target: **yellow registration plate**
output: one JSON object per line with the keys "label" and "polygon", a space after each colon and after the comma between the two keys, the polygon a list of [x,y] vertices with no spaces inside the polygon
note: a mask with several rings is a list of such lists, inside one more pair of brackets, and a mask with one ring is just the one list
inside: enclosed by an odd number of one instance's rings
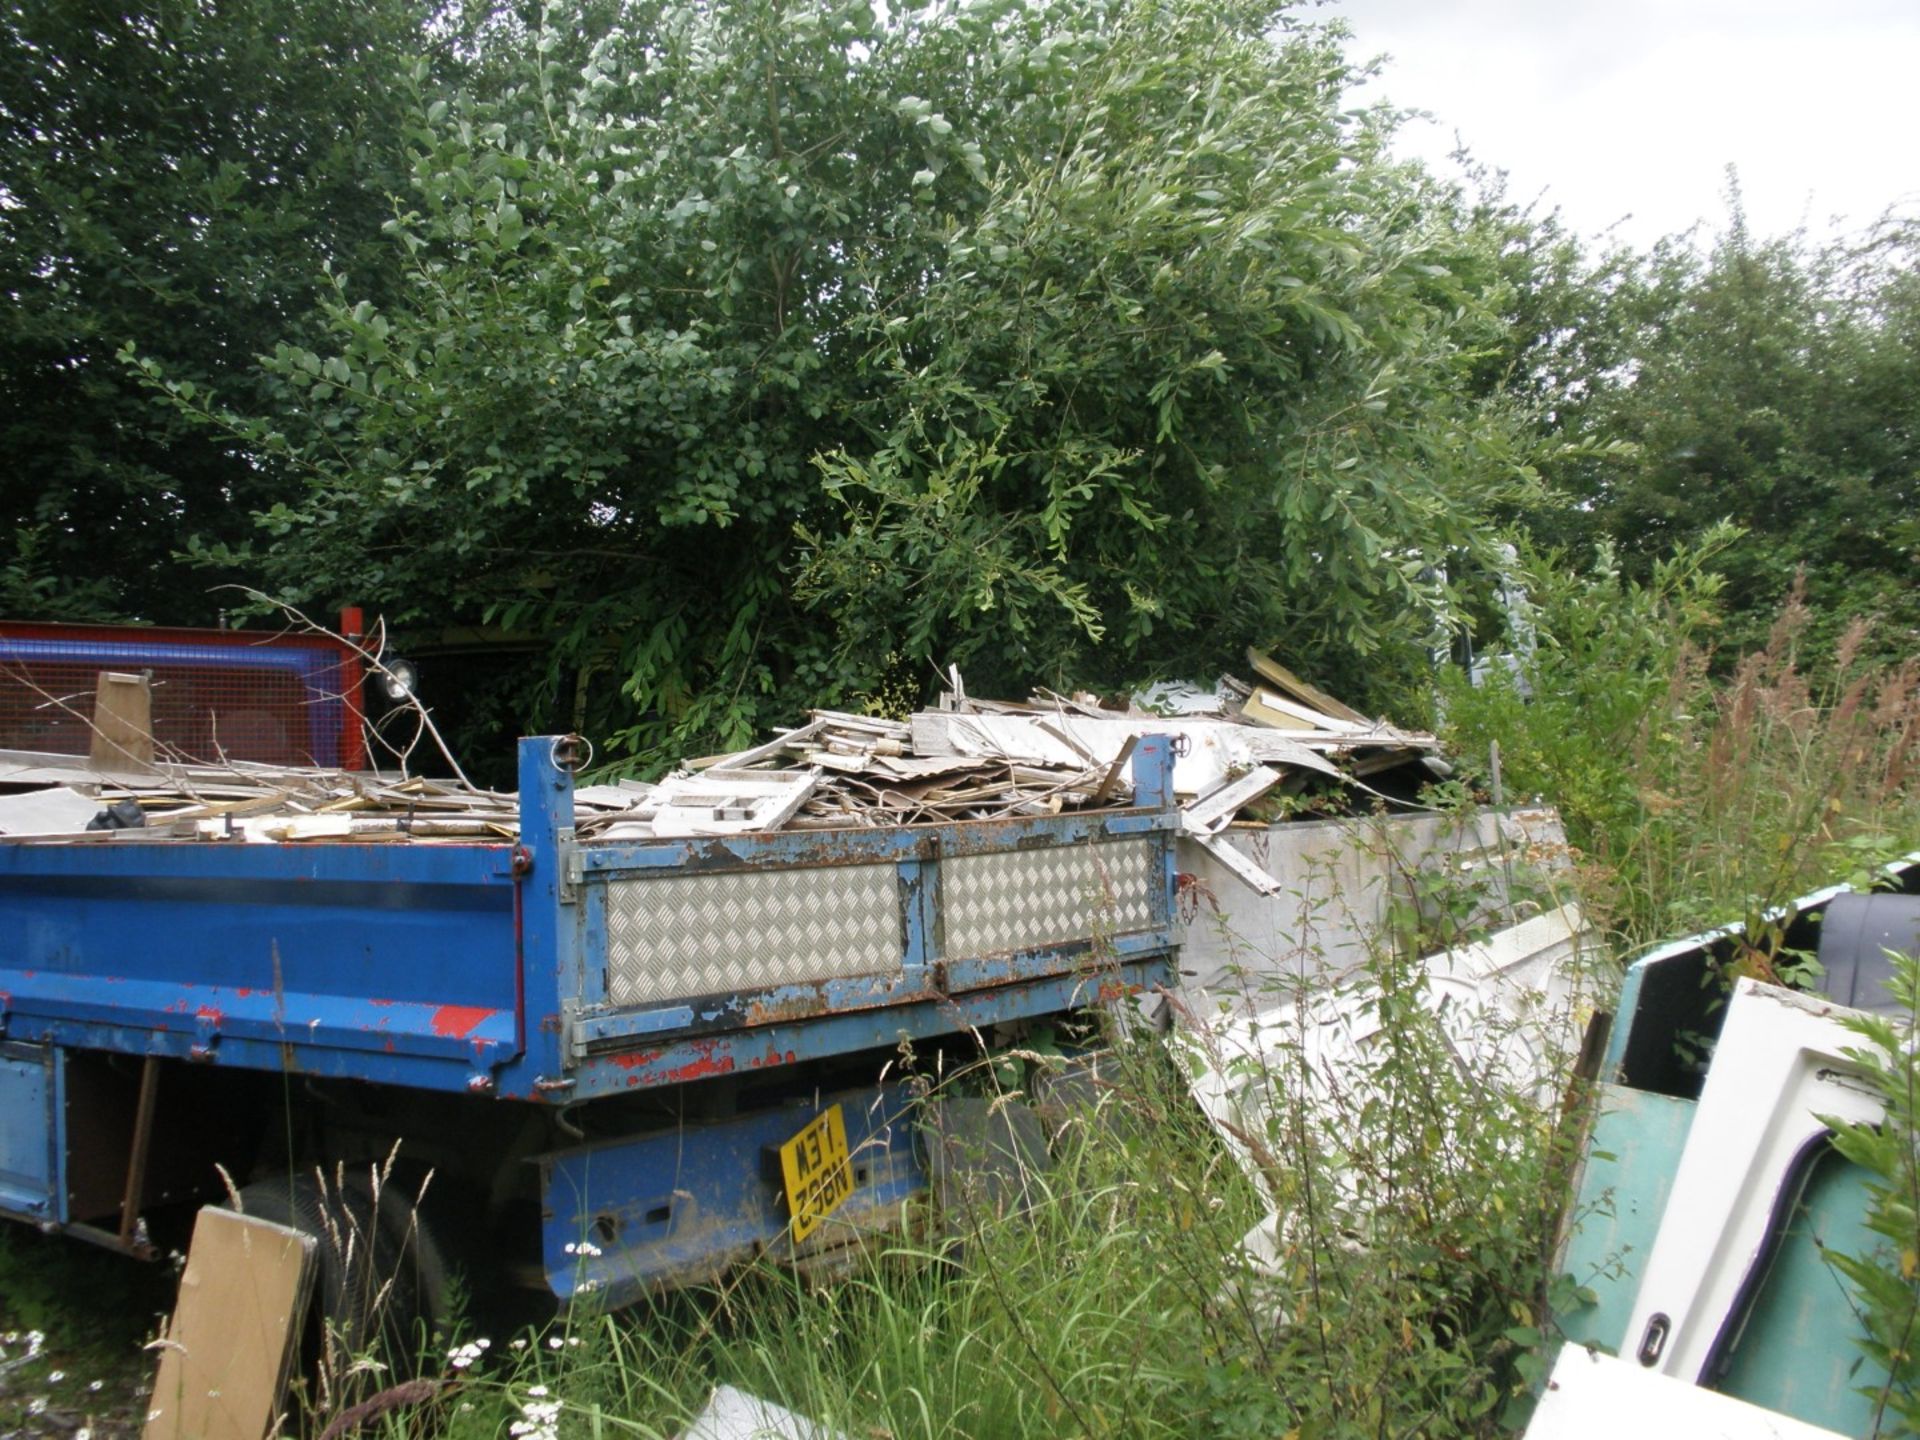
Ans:
{"label": "yellow registration plate", "polygon": [[779,1156],[791,1221],[791,1236],[796,1241],[804,1239],[850,1196],[853,1188],[853,1175],[841,1106],[830,1106],[779,1148]]}

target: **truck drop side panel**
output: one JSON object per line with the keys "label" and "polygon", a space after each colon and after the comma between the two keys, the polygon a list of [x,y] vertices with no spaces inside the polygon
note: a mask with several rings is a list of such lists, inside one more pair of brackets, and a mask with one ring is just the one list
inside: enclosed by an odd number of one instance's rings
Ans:
{"label": "truck drop side panel", "polygon": [[[715,1244],[778,1223],[764,1174],[734,1162],[820,1106],[800,1066],[1082,1009],[1169,978],[1175,941],[1171,748],[1164,738],[1145,738],[1135,752],[1131,808],[925,826],[583,843],[576,839],[567,743],[546,736],[521,741],[519,838],[497,843],[255,843],[104,836],[96,842],[0,844],[0,1111],[0,1212],[57,1221],[61,1166],[85,1144],[56,1097],[65,1057],[88,1056],[89,1094],[131,1094],[144,1060],[192,1062],[196,1074],[285,1072],[411,1091],[426,1129],[452,1136],[463,1118],[500,1117],[499,1134],[526,1128],[500,1101],[530,1102],[554,1137],[579,1136],[574,1108],[603,1100],[591,1147],[549,1149],[540,1163],[554,1232],[578,1241],[593,1217],[627,1216],[629,1260],[650,1223],[656,1154],[681,1153],[648,1138],[679,1105],[667,1092],[714,1077],[755,1072],[756,1111],[699,1131],[714,1153],[699,1160]],[[89,1158],[92,1215],[111,1209],[131,1154],[146,1155],[146,1132],[128,1120],[111,1154]],[[854,1201],[886,1206],[921,1183],[905,1158],[871,1170]],[[674,1269],[699,1254],[670,1235],[633,1276]],[[497,1157],[499,1174],[525,1173],[525,1152]],[[492,1162],[467,1152],[476,1174]]]}
{"label": "truck drop side panel", "polygon": [[109,843],[63,846],[17,844],[0,847],[0,1014],[12,1039],[269,1069],[283,1068],[432,1087],[463,1084],[470,1073],[511,1057],[515,1036],[513,894],[509,847],[323,846]]}

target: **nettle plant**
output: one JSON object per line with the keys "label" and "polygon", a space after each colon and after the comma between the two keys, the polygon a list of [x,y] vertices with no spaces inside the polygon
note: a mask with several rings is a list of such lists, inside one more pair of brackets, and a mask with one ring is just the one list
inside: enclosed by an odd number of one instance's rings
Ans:
{"label": "nettle plant", "polygon": [[1920,1436],[1920,1255],[1920,1058],[1915,1055],[1915,1027],[1920,1018],[1920,961],[1911,956],[1895,956],[1889,988],[1897,1004],[1893,1014],[1850,1012],[1842,1022],[1866,1043],[1850,1052],[1880,1094],[1886,1111],[1879,1124],[1834,1122],[1834,1148],[1866,1172],[1867,1226],[1877,1240],[1872,1249],[1858,1255],[1827,1250],[1826,1256],[1853,1287],[1855,1313],[1864,1332],[1857,1341],[1877,1379],[1861,1391],[1873,1401],[1872,1436]]}
{"label": "nettle plant", "polygon": [[[1182,1024],[1197,1091],[1270,1209],[1247,1239],[1234,1289],[1262,1319],[1260,1354],[1292,1408],[1290,1423],[1302,1436],[1504,1434],[1549,1359],[1552,1308],[1569,1300],[1550,1263],[1567,1191],[1573,1112],[1565,1103],[1581,1027],[1598,984],[1596,961],[1575,951],[1561,992],[1482,1005],[1448,979],[1449,967],[1424,963],[1434,950],[1468,945],[1540,908],[1523,898],[1520,912],[1493,903],[1484,877],[1431,857],[1409,871],[1418,879],[1351,969],[1331,972],[1314,937],[1332,930],[1333,865],[1311,876],[1292,897],[1297,953],[1261,957],[1219,917],[1224,945],[1267,978],[1259,1016],[1210,1025],[1191,1015]],[[1535,888],[1515,876],[1514,896]]]}

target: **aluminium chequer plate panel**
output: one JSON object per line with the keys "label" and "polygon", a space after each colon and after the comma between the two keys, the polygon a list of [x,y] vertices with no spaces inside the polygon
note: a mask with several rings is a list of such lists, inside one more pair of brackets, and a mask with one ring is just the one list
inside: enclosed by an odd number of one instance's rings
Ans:
{"label": "aluminium chequer plate panel", "polygon": [[945,954],[956,959],[1140,931],[1151,926],[1153,891],[1158,875],[1153,839],[1133,839],[1093,844],[962,856],[943,861],[942,896]]}
{"label": "aluminium chequer plate panel", "polygon": [[896,866],[883,864],[725,872],[615,880],[607,885],[608,993],[614,1005],[632,1005],[830,979],[898,973],[903,961],[901,912]]}

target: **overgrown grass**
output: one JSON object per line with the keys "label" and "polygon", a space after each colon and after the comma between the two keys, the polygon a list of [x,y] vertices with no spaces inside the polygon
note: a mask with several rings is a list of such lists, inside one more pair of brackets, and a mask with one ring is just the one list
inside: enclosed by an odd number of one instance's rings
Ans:
{"label": "overgrown grass", "polygon": [[[1251,1139],[1260,1164],[1244,1170],[1194,1107],[1174,1052],[1151,1034],[1120,1035],[1103,1098],[1059,1126],[1051,1169],[1027,1177],[1032,1208],[1020,1215],[974,1210],[920,1215],[919,1239],[876,1242],[848,1277],[819,1286],[770,1265],[618,1315],[575,1315],[544,1336],[469,1349],[436,1406],[450,1437],[677,1436],[717,1384],[731,1384],[860,1440],[1097,1437],[1338,1440],[1403,1436],[1476,1437],[1507,1433],[1543,1324],[1550,1245],[1561,1189],[1555,1162],[1558,1109],[1462,1069],[1434,1013],[1418,1004],[1414,967],[1385,957],[1362,982],[1377,988],[1384,1037],[1333,1101],[1303,1073],[1263,1075],[1278,1102]],[[1273,1261],[1256,1263],[1242,1240],[1276,1202],[1282,1215]],[[1281,1070],[1308,1062],[1282,1049],[1267,1062]],[[390,1416],[389,1434],[409,1434],[410,1421]]]}
{"label": "overgrown grass", "polygon": [[1763,976],[1770,970],[1779,927],[1764,922],[1765,913],[1834,880],[1863,880],[1875,865],[1920,843],[1920,656],[1888,662],[1864,617],[1845,624],[1829,660],[1811,672],[1800,664],[1800,642],[1816,620],[1796,587],[1763,646],[1718,674],[1711,640],[1717,583],[1706,569],[1711,553],[1694,553],[1662,566],[1647,586],[1627,584],[1604,559],[1590,576],[1541,581],[1540,651],[1517,675],[1498,671],[1479,689],[1453,671],[1443,682],[1448,738],[1473,773],[1486,780],[1490,745],[1498,745],[1509,793],[1535,793],[1559,806],[1585,862],[1581,879],[1589,908],[1610,926],[1628,958],[1658,941],[1745,917],[1751,934],[1750,960]]}

